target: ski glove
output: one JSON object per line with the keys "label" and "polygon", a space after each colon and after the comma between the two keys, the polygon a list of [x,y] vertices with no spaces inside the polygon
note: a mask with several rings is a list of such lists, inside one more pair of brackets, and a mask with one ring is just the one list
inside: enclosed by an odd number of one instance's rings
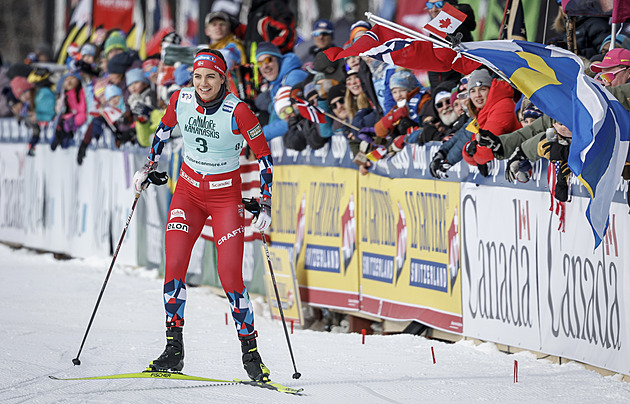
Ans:
{"label": "ski glove", "polygon": [[260,198],[261,202],[260,203],[254,198],[247,199],[243,197],[242,201],[244,205],[245,209],[254,215],[254,220],[253,218],[252,223],[261,233],[268,229],[271,223],[271,200],[268,198]]}
{"label": "ski glove", "polygon": [[544,155],[548,160],[553,161],[567,161],[569,152],[569,144],[562,144],[558,141],[548,141],[542,145]]}
{"label": "ski glove", "polygon": [[451,165],[447,163],[445,159],[445,155],[443,151],[438,151],[434,156],[430,164],[429,169],[432,176],[439,179],[447,178],[449,176],[445,173],[450,167]]}
{"label": "ski glove", "polygon": [[508,182],[513,183],[517,180],[522,183],[528,182],[531,176],[532,165],[519,147],[517,147],[507,163],[507,167],[505,171],[505,177]]}
{"label": "ski glove", "polygon": [[134,188],[136,193],[140,193],[150,185],[148,184],[163,185],[168,181],[168,176],[166,172],[157,172],[157,162],[149,161],[145,165],[134,174],[133,180]]}
{"label": "ski glove", "polygon": [[478,144],[487,148],[491,149],[494,155],[503,155],[503,146],[498,136],[494,135],[493,133],[489,131],[484,129],[479,129],[479,137]]}

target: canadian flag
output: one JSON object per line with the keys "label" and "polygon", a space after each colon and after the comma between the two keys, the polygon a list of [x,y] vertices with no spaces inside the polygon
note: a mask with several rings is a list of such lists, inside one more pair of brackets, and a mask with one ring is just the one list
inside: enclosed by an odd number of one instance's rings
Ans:
{"label": "canadian flag", "polygon": [[432,20],[424,26],[424,29],[442,38],[446,38],[447,34],[451,34],[464,22],[467,17],[466,14],[447,3],[444,3],[444,5],[437,17]]}

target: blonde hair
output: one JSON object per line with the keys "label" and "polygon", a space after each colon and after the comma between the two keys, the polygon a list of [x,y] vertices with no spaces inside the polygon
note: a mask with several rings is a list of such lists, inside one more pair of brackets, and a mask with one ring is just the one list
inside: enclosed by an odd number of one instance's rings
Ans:
{"label": "blonde hair", "polygon": [[347,90],[344,99],[344,105],[346,110],[348,114],[349,119],[352,120],[358,111],[365,108],[368,108],[370,105],[369,101],[366,95],[363,91],[355,97],[351,92],[352,91]]}

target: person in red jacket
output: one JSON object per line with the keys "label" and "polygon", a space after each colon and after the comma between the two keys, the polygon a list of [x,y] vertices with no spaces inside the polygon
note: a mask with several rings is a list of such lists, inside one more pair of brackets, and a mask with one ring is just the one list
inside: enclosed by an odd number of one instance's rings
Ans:
{"label": "person in red jacket", "polygon": [[202,49],[195,56],[193,66],[193,87],[185,87],[173,93],[166,110],[156,131],[147,162],[134,176],[134,186],[137,193],[141,193],[157,166],[162,150],[174,127],[179,124],[184,144],[182,169],[171,202],[167,219],[165,242],[165,262],[164,299],[167,343],[164,352],[149,364],[147,371],[181,371],[184,365],[183,332],[186,297],[186,275],[193,246],[199,236],[208,217],[212,216],[212,226],[216,241],[218,274],[230,304],[242,350],[242,362],[249,377],[256,381],[268,381],[270,372],[262,361],[257,348],[253,308],[248,292],[243,282],[242,269],[244,242],[244,205],[242,201],[239,158],[245,141],[258,158],[261,184],[260,212],[251,223],[263,233],[271,224],[272,156],[260,124],[248,105],[228,91],[226,85],[227,63],[219,50]]}
{"label": "person in red jacket", "polygon": [[[492,78],[486,68],[481,68],[472,72],[468,80],[469,111],[476,121],[477,132],[488,131],[496,135],[510,133],[522,127],[515,113],[514,91],[510,84],[502,80]],[[478,145],[478,133],[475,133],[473,139],[464,146],[462,153],[464,160],[471,165],[476,165],[483,176],[488,176],[487,163],[494,159],[492,150],[486,147]]]}

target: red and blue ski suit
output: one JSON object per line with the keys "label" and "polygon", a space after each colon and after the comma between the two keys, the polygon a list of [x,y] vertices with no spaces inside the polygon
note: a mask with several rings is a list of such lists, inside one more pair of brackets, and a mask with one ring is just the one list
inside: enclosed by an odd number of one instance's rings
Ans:
{"label": "red and blue ski suit", "polygon": [[175,92],[157,129],[149,156],[150,160],[157,162],[164,146],[176,124],[180,127],[184,141],[183,162],[168,214],[165,236],[165,256],[164,301],[167,327],[181,327],[184,323],[184,311],[186,300],[186,288],[185,279],[193,246],[200,234],[208,216],[212,217],[213,232],[216,241],[218,274],[223,288],[228,297],[239,337],[253,335],[255,331],[252,305],[242,277],[242,268],[244,241],[244,208],[241,197],[241,183],[239,171],[239,158],[244,139],[258,158],[260,168],[261,198],[271,198],[273,163],[270,150],[259,122],[247,105],[232,94],[227,94],[220,105],[213,110],[202,107],[196,100],[194,88],[190,87]]}

